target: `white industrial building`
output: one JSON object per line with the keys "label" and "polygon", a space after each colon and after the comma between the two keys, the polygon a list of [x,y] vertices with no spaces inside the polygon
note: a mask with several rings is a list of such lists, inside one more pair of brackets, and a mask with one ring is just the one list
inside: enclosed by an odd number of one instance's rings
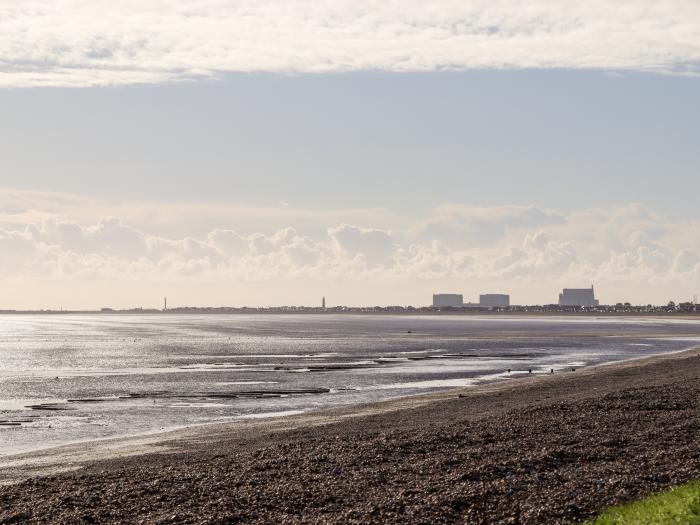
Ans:
{"label": "white industrial building", "polygon": [[589,287],[591,288],[577,289],[564,288],[562,293],[559,296],[559,306],[570,306],[591,307],[595,307],[599,305],[599,301],[595,299],[593,286]]}
{"label": "white industrial building", "polygon": [[463,307],[463,294],[433,294],[433,302],[432,306],[441,308],[448,307]]}
{"label": "white industrial building", "polygon": [[506,307],[510,306],[510,296],[507,294],[480,294],[479,299],[479,306],[496,307]]}

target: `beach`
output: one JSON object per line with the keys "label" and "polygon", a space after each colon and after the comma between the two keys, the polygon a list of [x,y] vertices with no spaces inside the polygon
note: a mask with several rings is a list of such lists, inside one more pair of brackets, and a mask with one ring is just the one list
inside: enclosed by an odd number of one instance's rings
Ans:
{"label": "beach", "polygon": [[641,497],[700,476],[700,394],[700,358],[697,350],[590,368],[368,404],[271,419],[193,427],[170,433],[71,445],[1,459],[0,523],[240,523],[563,523],[588,519],[609,505]]}
{"label": "beach", "polygon": [[554,373],[693,348],[700,340],[700,323],[691,320],[527,317],[374,316],[312,315],[199,316],[173,314],[108,316],[88,315],[4,317],[0,349],[0,458],[73,443],[152,434],[211,423],[234,422],[365,404],[459,387],[481,385],[510,378]]}

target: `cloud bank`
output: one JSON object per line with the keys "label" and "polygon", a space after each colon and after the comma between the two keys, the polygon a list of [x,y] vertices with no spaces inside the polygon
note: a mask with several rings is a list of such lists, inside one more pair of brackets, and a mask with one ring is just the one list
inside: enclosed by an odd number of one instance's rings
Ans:
{"label": "cloud bank", "polygon": [[[321,295],[332,296],[335,304],[428,304],[433,291],[455,291],[474,301],[483,292],[510,292],[517,303],[552,303],[561,287],[596,285],[603,302],[629,301],[642,304],[691,299],[700,289],[700,223],[653,213],[638,205],[566,212],[523,206],[474,207],[454,204],[438,207],[420,216],[402,217],[375,210],[330,213],[307,210],[260,210],[259,217],[250,209],[223,207],[198,227],[200,234],[182,234],[180,224],[198,216],[208,204],[183,206],[171,225],[154,223],[140,211],[146,206],[153,216],[168,216],[168,204],[144,203],[121,207],[85,197],[0,190],[0,308],[132,306],[142,304],[157,306],[163,294],[173,296],[171,304],[226,305],[316,304]],[[120,216],[95,217],[94,211],[101,207]]]}
{"label": "cloud bank", "polygon": [[4,0],[0,5],[0,87],[46,86],[85,86],[167,82],[212,77],[228,72],[331,72],[365,70],[420,71],[496,68],[563,68],[646,71],[696,75],[700,68],[700,4],[694,0],[600,0],[592,2],[559,1],[469,0],[398,1],[336,0],[327,3],[310,0],[126,0],[118,2],[103,0]]}

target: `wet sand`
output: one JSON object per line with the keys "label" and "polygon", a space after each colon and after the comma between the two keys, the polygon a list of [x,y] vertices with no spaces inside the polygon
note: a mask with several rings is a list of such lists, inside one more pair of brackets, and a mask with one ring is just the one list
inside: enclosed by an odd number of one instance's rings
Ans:
{"label": "wet sand", "polygon": [[140,523],[371,523],[561,523],[584,520],[607,506],[700,477],[700,358],[697,350],[615,364],[383,402],[274,419],[195,427],[169,433],[72,445],[0,459],[0,489],[0,523]]}

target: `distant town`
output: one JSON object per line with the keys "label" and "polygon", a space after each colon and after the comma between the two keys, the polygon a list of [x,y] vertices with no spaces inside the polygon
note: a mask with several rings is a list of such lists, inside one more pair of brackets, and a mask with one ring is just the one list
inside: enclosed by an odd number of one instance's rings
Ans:
{"label": "distant town", "polygon": [[586,314],[609,315],[651,315],[700,314],[700,305],[695,297],[690,301],[676,303],[672,301],[659,305],[633,305],[629,302],[601,305],[595,295],[594,286],[589,288],[564,288],[558,297],[558,303],[538,305],[511,305],[510,294],[496,293],[479,294],[478,302],[464,302],[464,294],[450,293],[439,293],[433,294],[431,306],[327,306],[325,296],[321,300],[319,306],[220,307],[198,307],[190,306],[168,307],[166,297],[163,302],[163,308],[142,308],[116,309],[105,306],[99,310],[72,310],[54,309],[32,310],[0,310],[0,314],[31,313],[35,314],[98,313],[106,314],[147,313],[214,314],[315,313],[395,314],[407,313],[412,314],[481,314],[488,313],[501,314]]}
{"label": "distant town", "polygon": [[434,294],[431,309],[466,311],[470,310],[487,311],[563,313],[629,313],[633,314],[664,313],[700,313],[700,307],[697,303],[696,297],[691,301],[678,303],[671,301],[663,305],[633,305],[628,302],[619,302],[613,305],[601,305],[595,295],[594,286],[588,288],[564,288],[558,297],[558,303],[546,305],[510,305],[510,295],[497,293],[481,294],[477,303],[465,303],[462,294]]}

